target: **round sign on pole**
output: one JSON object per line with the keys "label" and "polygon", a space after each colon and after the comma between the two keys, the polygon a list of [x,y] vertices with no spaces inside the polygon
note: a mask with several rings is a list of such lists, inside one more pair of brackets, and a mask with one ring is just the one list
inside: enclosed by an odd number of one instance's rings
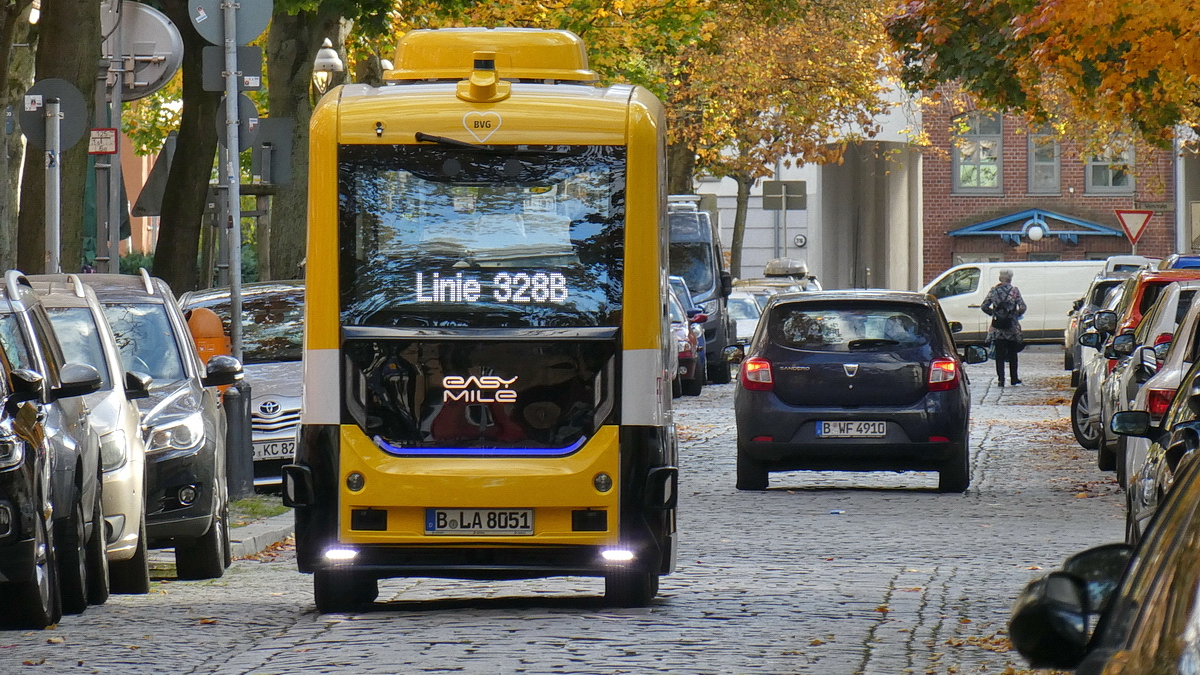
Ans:
{"label": "round sign on pole", "polygon": [[[154,93],[170,82],[181,66],[184,49],[182,38],[177,27],[162,13],[144,4],[130,0],[124,0],[116,5],[121,11],[114,11],[113,2],[102,3],[101,23],[104,35],[111,35],[118,21],[120,29],[118,42],[127,61],[133,64],[132,76],[123,77],[122,99],[126,101],[139,99]],[[106,48],[112,45],[111,40],[106,43]]]}
{"label": "round sign on pole", "polygon": [[31,145],[39,149],[44,149],[46,144],[45,98],[58,98],[62,117],[60,125],[60,148],[64,150],[74,146],[83,136],[88,127],[88,112],[85,100],[81,92],[72,83],[56,78],[48,78],[37,82],[24,93],[18,117],[22,131]]}
{"label": "round sign on pole", "polygon": [[[239,94],[238,101],[239,118],[238,137],[239,153],[252,147],[258,131],[258,116],[257,109],[253,101],[244,94]],[[217,131],[219,143],[223,148],[227,145],[226,112],[225,96],[223,96],[218,110],[217,121]]]}
{"label": "round sign on pole", "polygon": [[[240,0],[236,13],[236,44],[247,45],[258,37],[268,26],[273,10],[272,0]],[[188,0],[189,16],[194,27],[203,38],[214,45],[224,45],[224,22],[222,12],[222,0]]]}

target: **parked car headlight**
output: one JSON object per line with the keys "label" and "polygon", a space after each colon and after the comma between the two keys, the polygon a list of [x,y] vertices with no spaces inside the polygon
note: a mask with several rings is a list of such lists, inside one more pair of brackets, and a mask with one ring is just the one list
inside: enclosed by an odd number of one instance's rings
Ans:
{"label": "parked car headlight", "polygon": [[20,464],[23,459],[23,454],[24,444],[19,438],[13,437],[7,438],[0,438],[0,469],[7,469]]}
{"label": "parked car headlight", "polygon": [[707,316],[713,316],[719,311],[719,301],[717,298],[697,304]]}
{"label": "parked car headlight", "polygon": [[204,427],[201,414],[197,412],[162,424],[151,427],[147,442],[147,453],[158,452],[166,450],[185,450],[195,448],[204,441]]}
{"label": "parked car headlight", "polygon": [[100,454],[102,466],[102,470],[106,472],[114,470],[122,466],[126,461],[127,438],[123,430],[113,430],[100,436]]}

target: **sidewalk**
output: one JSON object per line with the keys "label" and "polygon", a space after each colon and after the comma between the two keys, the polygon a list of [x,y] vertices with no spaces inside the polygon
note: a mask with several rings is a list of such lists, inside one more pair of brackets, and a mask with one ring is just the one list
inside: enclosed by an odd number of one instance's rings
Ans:
{"label": "sidewalk", "polygon": [[242,558],[254,555],[273,545],[283,541],[294,534],[294,513],[290,509],[285,513],[253,522],[241,527],[230,528],[231,554],[234,559]]}

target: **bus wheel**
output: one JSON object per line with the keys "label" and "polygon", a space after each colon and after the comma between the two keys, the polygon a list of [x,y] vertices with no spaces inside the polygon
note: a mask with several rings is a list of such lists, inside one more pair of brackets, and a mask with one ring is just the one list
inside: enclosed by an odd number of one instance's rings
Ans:
{"label": "bus wheel", "polygon": [[373,578],[364,578],[345,571],[317,570],[314,574],[314,600],[319,614],[354,612],[370,606],[378,596],[378,581]]}
{"label": "bus wheel", "polygon": [[605,576],[605,605],[620,607],[642,607],[648,605],[653,598],[657,595],[659,583],[659,575],[654,572],[649,572],[636,568],[630,568],[610,573]]}

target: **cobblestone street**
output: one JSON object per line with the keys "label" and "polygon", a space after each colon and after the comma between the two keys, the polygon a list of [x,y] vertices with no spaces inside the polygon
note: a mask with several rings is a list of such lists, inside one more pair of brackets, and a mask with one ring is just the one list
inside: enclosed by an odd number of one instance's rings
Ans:
{"label": "cobblestone street", "polygon": [[735,436],[731,385],[706,387],[700,397],[676,399],[680,447],[679,564],[676,574],[663,578],[660,596],[649,609],[611,610],[598,604],[602,579],[570,578],[492,583],[427,579],[384,580],[375,610],[361,615],[315,615],[310,577],[298,574],[287,546],[235,562],[222,580],[182,583],[165,574],[147,596],[113,596],[106,604],[63,619],[55,630],[0,632],[0,672],[233,674],[304,673],[778,673],[863,674],[1020,672],[1024,666],[1003,634],[1012,600],[1026,582],[1078,550],[1123,538],[1123,500],[1112,474],[1097,471],[1094,454],[1075,445],[1067,420],[1069,395],[1060,346],[1031,347],[1021,354],[1023,386],[998,389],[992,362],[967,367],[972,381],[972,483],[966,494],[938,494],[936,473],[773,473],[767,493],[734,490]]}

